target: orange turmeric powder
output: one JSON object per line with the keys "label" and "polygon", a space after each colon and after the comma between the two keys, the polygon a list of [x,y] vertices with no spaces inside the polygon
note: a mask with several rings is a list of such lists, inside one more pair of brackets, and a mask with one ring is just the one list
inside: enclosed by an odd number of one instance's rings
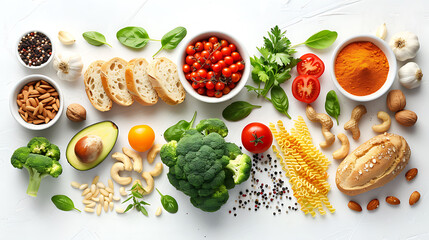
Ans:
{"label": "orange turmeric powder", "polygon": [[351,94],[359,96],[363,96],[371,94],[375,92],[383,86],[387,78],[389,67],[388,61],[385,55],[377,46],[372,43],[367,41],[355,42],[351,43],[342,49],[335,60],[335,75],[339,84],[348,92]]}

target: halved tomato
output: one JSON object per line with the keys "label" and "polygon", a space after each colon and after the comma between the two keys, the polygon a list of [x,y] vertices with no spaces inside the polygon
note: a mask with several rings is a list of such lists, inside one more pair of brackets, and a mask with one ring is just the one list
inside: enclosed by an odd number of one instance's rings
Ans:
{"label": "halved tomato", "polygon": [[300,75],[294,79],[292,86],[292,92],[294,97],[298,100],[302,102],[309,103],[311,103],[315,101],[319,95],[320,91],[320,85],[319,80],[315,77],[311,75]]}
{"label": "halved tomato", "polygon": [[300,57],[301,61],[297,64],[297,70],[300,76],[301,75],[311,75],[317,78],[321,76],[324,72],[325,68],[323,61],[318,57],[315,54],[309,53]]}

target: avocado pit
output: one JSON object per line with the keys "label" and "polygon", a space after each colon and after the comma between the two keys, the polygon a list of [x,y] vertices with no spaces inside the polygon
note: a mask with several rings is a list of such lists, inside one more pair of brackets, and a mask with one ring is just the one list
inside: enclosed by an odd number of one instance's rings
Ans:
{"label": "avocado pit", "polygon": [[96,160],[100,155],[103,149],[103,144],[102,140],[99,136],[93,135],[89,135],[83,137],[76,143],[74,151],[79,160],[84,163],[90,163]]}

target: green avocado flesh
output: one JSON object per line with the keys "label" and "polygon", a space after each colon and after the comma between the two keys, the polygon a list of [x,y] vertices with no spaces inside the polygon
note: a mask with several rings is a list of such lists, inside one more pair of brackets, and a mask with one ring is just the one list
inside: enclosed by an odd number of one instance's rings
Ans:
{"label": "green avocado flesh", "polygon": [[[103,161],[109,154],[113,148],[116,142],[118,135],[118,129],[117,125],[110,121],[104,121],[102,122],[96,123],[85,128],[78,132],[70,141],[67,147],[66,154],[67,160],[71,166],[78,170],[83,171],[91,169],[95,167]],[[78,141],[82,138],[89,135],[94,135],[99,136],[102,140],[103,145],[101,153],[97,158],[97,159],[89,163],[81,162],[75,153],[75,146]]]}

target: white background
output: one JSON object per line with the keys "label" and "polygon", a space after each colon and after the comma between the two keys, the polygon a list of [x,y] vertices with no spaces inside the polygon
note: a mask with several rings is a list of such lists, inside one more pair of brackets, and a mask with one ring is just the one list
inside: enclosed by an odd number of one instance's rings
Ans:
{"label": "white background", "polygon": [[[152,193],[146,200],[151,203],[148,218],[133,211],[123,216],[112,212],[98,217],[93,214],[58,211],[49,199],[53,194],[65,194],[71,197],[78,208],[82,209],[80,191],[69,187],[72,180],[88,184],[95,175],[101,175],[101,181],[106,183],[113,160],[109,157],[95,169],[83,172],[76,171],[67,163],[64,152],[68,142],[75,133],[85,126],[106,119],[114,121],[119,127],[119,139],[113,151],[120,151],[122,146],[128,146],[127,133],[133,125],[148,124],[156,131],[156,143],[163,143],[162,132],[180,119],[190,119],[194,111],[198,111],[198,120],[210,117],[221,117],[222,110],[232,101],[244,100],[263,105],[246,119],[236,123],[227,123],[230,133],[227,139],[239,144],[241,130],[248,122],[257,121],[267,124],[282,119],[290,129],[291,121],[281,115],[269,104],[244,90],[231,101],[220,104],[206,104],[197,101],[190,96],[179,106],[169,106],[161,101],[153,107],[143,107],[136,103],[130,107],[113,106],[111,112],[103,113],[94,110],[86,96],[82,80],[72,83],[57,80],[66,96],[66,104],[81,103],[88,111],[87,120],[82,123],[72,123],[64,116],[49,130],[36,132],[24,129],[9,114],[8,95],[15,82],[29,74],[41,73],[57,79],[51,66],[41,70],[27,70],[19,64],[15,54],[16,44],[20,35],[29,30],[39,29],[49,34],[58,52],[76,52],[81,55],[86,66],[94,60],[105,60],[118,56],[128,60],[138,56],[150,59],[161,45],[153,41],[141,51],[133,51],[121,45],[115,38],[116,31],[123,27],[132,25],[144,27],[152,38],[161,38],[164,33],[180,25],[188,29],[188,37],[211,28],[232,34],[242,41],[250,55],[256,54],[256,46],[261,46],[268,30],[277,24],[285,31],[292,43],[300,43],[319,30],[328,29],[337,31],[339,35],[333,46],[326,50],[314,51],[304,46],[298,47],[296,57],[308,52],[314,52],[322,58],[328,70],[333,48],[343,40],[353,35],[373,33],[384,21],[388,29],[388,39],[396,32],[407,30],[419,35],[421,48],[415,60],[425,72],[429,72],[428,43],[429,5],[427,1],[382,0],[318,1],[220,1],[124,1],[80,0],[74,1],[25,0],[3,2],[0,12],[1,89],[0,148],[0,239],[112,239],[116,238],[185,239],[237,239],[247,236],[252,239],[280,237],[287,239],[429,239],[427,214],[429,210],[427,195],[429,177],[427,151],[429,130],[427,109],[429,85],[425,78],[421,87],[413,90],[404,90],[396,81],[392,87],[402,89],[407,97],[407,108],[416,112],[420,118],[413,128],[400,127],[394,119],[390,131],[403,135],[411,146],[412,156],[406,170],[416,166],[420,174],[411,182],[405,182],[404,172],[386,186],[352,198],[340,193],[333,182],[338,162],[334,160],[329,169],[329,181],[332,187],[329,197],[337,213],[313,218],[299,211],[275,216],[263,209],[257,212],[239,211],[237,217],[228,214],[239,191],[250,186],[249,181],[230,191],[230,201],[216,213],[205,213],[193,207],[186,196],[172,187],[163,173],[154,183],[165,193],[175,196],[181,208],[177,214],[164,213],[159,219],[153,215],[159,205],[159,196]],[[61,161],[64,171],[58,179],[48,177],[43,180],[37,199],[25,195],[28,179],[26,171],[12,168],[9,159],[14,149],[26,144],[33,136],[44,136],[61,147],[62,152]],[[368,112],[360,123],[361,135],[360,141],[354,141],[348,133],[353,149],[376,134],[370,128],[377,122],[376,113],[381,110],[387,111],[384,96],[366,105]],[[105,46],[97,47],[87,44],[81,36],[82,32],[95,30],[104,34],[113,48]],[[340,126],[334,126],[333,133],[344,132],[342,126],[349,119],[352,108],[358,104],[339,95],[341,106]],[[352,199],[365,206],[373,198],[380,198],[380,207],[376,211],[356,213],[347,208],[347,202]],[[334,88],[327,70],[320,79],[322,89],[319,99],[313,104],[317,111],[324,112],[324,99],[327,92]],[[304,114],[305,105],[295,100],[290,92],[290,81],[282,85],[289,97],[290,105],[289,112],[293,118]],[[72,47],[62,46],[56,37],[59,30],[71,32],[78,40]],[[319,125],[311,123],[305,118],[316,144],[322,140]],[[418,189],[422,196],[420,202],[411,208],[408,203],[409,194]],[[389,195],[397,196],[401,201],[400,206],[388,206],[383,199]],[[160,56],[166,56],[176,60],[179,51],[161,51]],[[332,160],[331,153],[341,145],[337,140],[333,147],[323,152]]]}

